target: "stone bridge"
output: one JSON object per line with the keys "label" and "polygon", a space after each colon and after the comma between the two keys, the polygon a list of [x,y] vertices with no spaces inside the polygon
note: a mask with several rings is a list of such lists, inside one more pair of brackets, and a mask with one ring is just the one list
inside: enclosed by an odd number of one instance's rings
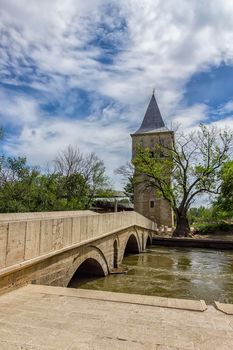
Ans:
{"label": "stone bridge", "polygon": [[140,253],[145,249],[147,242],[151,240],[153,233],[156,229],[156,224],[143,216],[135,212],[125,212],[105,214],[97,214],[90,211],[74,211],[68,212],[27,213],[17,214],[0,214],[0,293],[30,283],[60,286],[67,286],[72,285],[72,277],[79,272],[105,276],[113,271],[122,262],[125,252]]}

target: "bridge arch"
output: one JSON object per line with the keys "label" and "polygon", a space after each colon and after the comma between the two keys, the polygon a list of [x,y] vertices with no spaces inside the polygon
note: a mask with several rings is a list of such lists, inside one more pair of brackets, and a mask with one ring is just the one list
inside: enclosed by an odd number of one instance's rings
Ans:
{"label": "bridge arch", "polygon": [[95,259],[91,258],[88,258],[82,262],[74,274],[69,282],[67,287],[75,287],[78,280],[80,277],[80,281],[84,276],[84,278],[89,277],[94,277],[96,276],[103,277],[105,276],[104,271],[100,263]]}
{"label": "bridge arch", "polygon": [[150,234],[145,234],[144,237],[143,242],[144,240],[144,245],[143,249],[147,249],[145,248],[149,245],[152,245],[152,238]]}
{"label": "bridge arch", "polygon": [[87,276],[104,276],[108,275],[109,271],[109,269],[106,260],[101,251],[97,248],[92,246],[93,247],[88,247],[84,250],[82,255],[77,257],[73,259],[73,263],[72,264],[69,268],[67,272],[66,282],[65,285],[69,287],[71,287],[72,283],[72,279],[77,278],[78,278],[78,274],[80,276],[86,275]]}
{"label": "bridge arch", "polygon": [[133,233],[131,233],[128,237],[125,244],[123,256],[128,253],[131,254],[136,254],[140,253],[141,249],[140,248],[140,244],[137,236]]}

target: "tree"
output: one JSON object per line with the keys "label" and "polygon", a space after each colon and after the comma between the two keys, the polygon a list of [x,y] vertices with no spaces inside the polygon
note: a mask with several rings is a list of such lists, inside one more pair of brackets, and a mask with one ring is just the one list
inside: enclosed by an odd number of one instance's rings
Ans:
{"label": "tree", "polygon": [[213,214],[213,210],[212,206],[211,206],[207,208],[203,206],[201,206],[197,208],[195,207],[190,208],[188,212],[188,218],[190,223],[193,224],[204,224],[211,223],[214,221]]}
{"label": "tree", "polygon": [[74,203],[78,200],[82,202],[84,208],[89,208],[96,194],[99,190],[104,189],[109,186],[107,177],[105,173],[105,167],[103,161],[98,158],[94,153],[92,153],[85,155],[76,147],[70,145],[68,148],[59,153],[55,160],[55,171],[63,176],[62,187],[63,185],[64,195],[69,203]]}
{"label": "tree", "polygon": [[[70,146],[58,155],[55,162],[55,170],[52,172],[42,173],[38,168],[29,166],[25,157],[10,157],[0,156],[0,212],[19,212],[34,211],[86,209],[90,207],[93,199],[96,193],[101,190],[107,190],[108,179],[105,174],[105,168],[103,162],[94,154],[84,155],[75,147]],[[1,138],[1,128],[0,130],[0,140]]]}
{"label": "tree", "polygon": [[191,233],[187,214],[190,207],[197,196],[203,193],[207,193],[218,194],[220,190],[220,175],[223,164],[227,161],[233,140],[233,133],[230,131],[224,131],[211,127],[200,125],[199,129],[189,134],[182,133],[176,136],[173,141],[171,147],[161,143],[156,146],[153,152],[148,148],[138,147],[136,156],[133,161],[135,168],[135,181],[144,183],[146,187],[153,188],[156,192],[157,196],[163,196],[170,204],[174,211],[176,218],[176,227],[172,236],[187,236]]}
{"label": "tree", "polygon": [[87,206],[89,207],[94,198],[100,190],[109,189],[109,182],[108,178],[105,173],[105,167],[103,161],[98,158],[93,152],[85,157],[85,159],[83,167],[82,174],[85,180],[89,187],[89,195],[88,193],[89,199]]}
{"label": "tree", "polygon": [[127,164],[121,166],[115,170],[115,174],[120,175],[122,176],[123,180],[124,187],[123,187],[125,195],[130,198],[130,201],[133,202],[134,200],[134,166],[129,162],[125,163]]}
{"label": "tree", "polygon": [[214,204],[214,212],[216,213],[223,218],[233,218],[233,162],[232,160],[230,161],[225,163],[222,168],[220,174],[220,178],[222,182],[221,185],[221,190],[216,202]]}
{"label": "tree", "polygon": [[15,158],[7,157],[2,156],[0,160],[0,212],[12,212],[33,211],[34,207],[34,203],[35,181],[39,174],[38,168],[32,168],[27,165],[26,158],[22,157]]}
{"label": "tree", "polygon": [[54,161],[55,165],[55,171],[67,177],[67,178],[71,175],[75,173],[80,173],[82,172],[85,160],[84,161],[84,156],[77,147],[74,147],[70,145],[68,147],[61,152],[60,151]]}

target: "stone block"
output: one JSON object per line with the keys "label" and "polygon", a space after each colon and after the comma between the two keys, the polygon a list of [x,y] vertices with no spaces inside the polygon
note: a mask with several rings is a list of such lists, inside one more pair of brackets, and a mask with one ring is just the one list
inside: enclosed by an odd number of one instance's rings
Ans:
{"label": "stone block", "polygon": [[73,218],[72,235],[72,243],[79,243],[81,240],[81,226],[83,231],[84,227],[83,227],[86,223],[86,217],[79,218],[75,217],[76,218]]}
{"label": "stone block", "polygon": [[8,224],[6,223],[0,223],[0,268],[1,268],[5,267],[6,259],[7,242],[8,228]]}
{"label": "stone block", "polygon": [[99,216],[93,216],[92,219],[92,237],[98,237],[99,235]]}
{"label": "stone block", "polygon": [[63,220],[65,219],[54,219],[52,225],[52,229],[53,243],[52,250],[58,250],[62,248],[63,248],[64,232],[64,224]]}
{"label": "stone block", "polygon": [[52,251],[53,247],[53,220],[42,220],[41,223],[41,232],[40,251],[40,255],[42,255]]}
{"label": "stone block", "polygon": [[[89,216],[91,217],[87,217],[86,226],[87,226],[86,235],[86,239],[90,239],[93,238],[94,232],[94,226],[93,228],[94,222],[94,215],[93,217]],[[95,236],[97,236],[96,232],[95,231]]]}
{"label": "stone block", "polygon": [[71,218],[65,218],[64,221],[64,226],[63,230],[64,228],[63,241],[64,247],[65,247],[71,244],[72,242],[72,235],[73,219]]}
{"label": "stone block", "polygon": [[40,221],[28,221],[26,224],[26,237],[25,244],[26,242],[25,251],[25,260],[33,258],[39,256],[40,244]]}
{"label": "stone block", "polygon": [[8,266],[16,264],[23,261],[24,259],[25,249],[26,227],[26,222],[11,222],[9,223],[8,236],[7,249],[6,262],[6,266]]}

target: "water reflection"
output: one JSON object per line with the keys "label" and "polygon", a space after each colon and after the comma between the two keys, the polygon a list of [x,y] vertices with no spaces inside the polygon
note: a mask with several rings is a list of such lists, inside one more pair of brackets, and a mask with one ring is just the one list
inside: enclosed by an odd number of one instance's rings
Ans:
{"label": "water reflection", "polygon": [[192,265],[190,258],[186,256],[179,256],[178,261],[178,265],[179,269],[184,270],[189,270]]}
{"label": "water reflection", "polygon": [[186,249],[182,248],[178,249],[155,247],[150,247],[145,253],[125,257],[122,264],[130,270],[126,275],[112,275],[94,280],[77,281],[73,286],[89,289],[93,289],[150,295],[169,297],[195,299],[203,299],[210,304],[215,300],[233,303],[233,252],[229,251],[218,251],[203,249]]}

